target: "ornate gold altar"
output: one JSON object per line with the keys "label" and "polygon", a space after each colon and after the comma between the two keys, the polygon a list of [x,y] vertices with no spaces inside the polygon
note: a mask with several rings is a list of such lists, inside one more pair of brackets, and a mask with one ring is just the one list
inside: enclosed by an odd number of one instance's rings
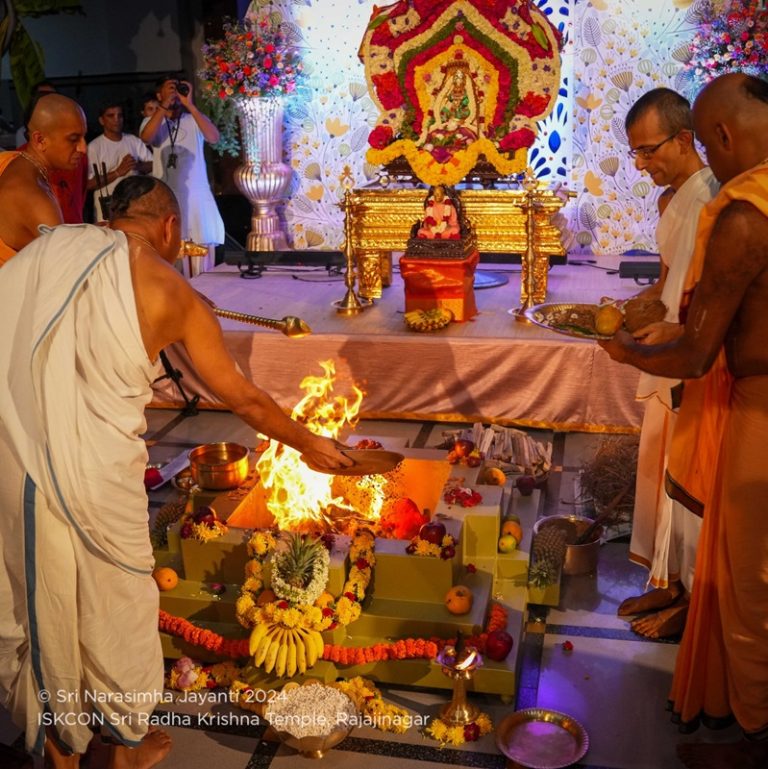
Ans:
{"label": "ornate gold altar", "polygon": [[[360,189],[352,191],[352,233],[355,252],[359,261],[377,253],[381,263],[388,265],[392,252],[405,251],[412,224],[422,217],[425,190],[421,188],[395,189]],[[479,252],[525,254],[528,248],[525,205],[527,191],[521,190],[461,190],[461,199],[464,211],[473,228]],[[534,208],[534,293],[528,303],[536,305],[545,301],[550,256],[565,256],[560,231],[550,220],[564,205],[563,199],[549,190],[543,189],[536,192],[536,204]],[[521,304],[527,304],[527,259],[522,259],[523,271],[521,283]]]}

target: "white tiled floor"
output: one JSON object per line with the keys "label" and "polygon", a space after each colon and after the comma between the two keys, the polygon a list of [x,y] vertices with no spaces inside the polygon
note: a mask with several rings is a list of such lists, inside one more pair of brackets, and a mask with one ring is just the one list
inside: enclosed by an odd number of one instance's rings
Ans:
{"label": "white tiled floor", "polygon": [[[645,572],[627,561],[627,543],[613,542],[602,547],[597,575],[563,578],[560,606],[549,610],[544,622],[531,622],[520,652],[518,707],[540,706],[570,713],[582,723],[590,736],[590,749],[580,766],[595,769],[673,769],[679,765],[673,749],[680,740],[720,740],[736,738],[732,728],[713,737],[709,732],[681,738],[664,709],[678,645],[637,639],[615,612],[621,599],[644,590]],[[444,764],[502,769],[507,763],[496,747],[493,735],[459,749],[440,749],[413,729],[405,736],[391,736],[362,727],[323,760],[323,765],[337,769],[357,769],[363,762],[370,769],[425,769]],[[263,767],[290,769],[302,761],[287,748],[262,740],[263,728],[248,731],[202,728],[171,728],[175,747],[162,769],[256,769]],[[181,418],[175,411],[151,410],[147,413],[150,461],[163,462],[191,445],[214,440],[232,440],[254,445],[254,433],[227,412],[205,412],[195,417]],[[599,435],[555,435],[556,461],[567,468],[561,478],[553,477],[540,503],[539,514],[570,508],[573,472],[599,443]],[[431,447],[440,442],[442,431],[465,426],[414,422],[362,422],[355,434],[384,436],[405,444]],[[385,697],[416,712],[434,713],[446,700],[446,692],[385,690]],[[514,704],[502,702],[498,697],[479,696],[480,706],[497,720],[514,711]],[[0,709],[0,742],[10,743],[18,738],[18,732]],[[169,492],[153,493],[151,509],[156,511]],[[535,435],[540,440],[553,440],[552,434],[540,432]],[[569,639],[574,650],[566,654],[561,644]],[[545,612],[537,609],[532,615],[544,618]]]}

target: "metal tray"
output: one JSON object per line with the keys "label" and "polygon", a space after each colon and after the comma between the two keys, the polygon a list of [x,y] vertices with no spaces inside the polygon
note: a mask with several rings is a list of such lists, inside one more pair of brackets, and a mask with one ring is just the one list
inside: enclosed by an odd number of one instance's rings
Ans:
{"label": "metal tray", "polygon": [[602,335],[595,332],[583,331],[558,324],[558,317],[567,320],[567,312],[574,310],[583,310],[589,308],[596,309],[601,305],[581,303],[547,303],[531,307],[524,311],[525,318],[537,325],[567,336],[589,339],[600,340],[611,339],[610,335]]}
{"label": "metal tray", "polygon": [[532,708],[518,711],[503,719],[499,724],[496,731],[496,744],[500,751],[509,759],[531,769],[562,769],[580,760],[586,753],[589,747],[589,739],[586,731],[580,723],[570,716],[556,711],[539,708]]}
{"label": "metal tray", "polygon": [[376,449],[344,449],[342,453],[354,461],[354,465],[332,470],[326,470],[310,465],[313,470],[327,474],[356,476],[382,474],[392,471],[403,461],[404,456],[398,452]]}

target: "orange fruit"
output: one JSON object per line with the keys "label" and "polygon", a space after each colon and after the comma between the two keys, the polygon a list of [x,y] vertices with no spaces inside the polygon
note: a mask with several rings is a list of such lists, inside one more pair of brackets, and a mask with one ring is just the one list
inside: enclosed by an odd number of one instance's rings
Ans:
{"label": "orange fruit", "polygon": [[520,523],[512,520],[505,520],[502,525],[501,532],[502,535],[511,535],[520,543],[523,537],[523,532]]}
{"label": "orange fruit", "polygon": [[504,486],[506,482],[506,477],[503,471],[497,467],[487,467],[484,472],[484,479],[487,484],[491,485]]}
{"label": "orange fruit", "polygon": [[600,307],[595,316],[595,327],[598,334],[611,336],[616,333],[621,327],[624,321],[624,315],[618,308],[613,305],[605,305]]}
{"label": "orange fruit", "polygon": [[265,606],[266,604],[274,602],[277,598],[276,594],[269,588],[265,588],[258,596],[256,600],[256,605],[260,607]]}
{"label": "orange fruit", "polygon": [[160,591],[166,591],[171,590],[177,586],[179,580],[178,575],[175,570],[169,567],[159,567],[153,570],[152,575]]}
{"label": "orange fruit", "polygon": [[463,585],[455,585],[446,594],[444,603],[449,612],[455,615],[464,615],[471,611],[473,603],[473,595],[470,589]]}

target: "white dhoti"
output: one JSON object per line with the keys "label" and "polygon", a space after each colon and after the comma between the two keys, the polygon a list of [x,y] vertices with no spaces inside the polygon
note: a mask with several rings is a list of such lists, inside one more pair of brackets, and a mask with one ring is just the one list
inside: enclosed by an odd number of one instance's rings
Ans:
{"label": "white dhoti", "polygon": [[84,753],[94,730],[104,726],[126,745],[136,745],[147,731],[149,716],[162,697],[163,663],[157,627],[158,593],[151,576],[153,557],[147,529],[147,500],[142,481],[147,454],[140,436],[146,428],[144,411],[158,367],[147,359],[139,328],[125,237],[117,232],[85,225],[60,227],[36,240],[0,270],[0,368],[6,380],[0,388],[0,534],[4,562],[0,574],[0,599],[9,610],[0,618],[0,700],[26,735],[28,750],[41,751],[47,726],[52,728],[63,748]]}
{"label": "white dhoti", "polygon": [[[673,409],[671,391],[680,381],[642,373],[636,397],[646,402],[640,441],[633,525],[629,558],[649,569],[649,584],[663,588],[673,581],[680,580],[689,592],[692,585],[696,549],[701,520],[682,505],[666,496],[664,485],[668,454],[676,413]],[[662,259],[669,269],[660,298],[667,308],[666,321],[678,323],[684,283],[693,252],[698,219],[703,206],[717,194],[718,184],[709,168],[704,168],[689,178],[675,193],[660,219],[656,235]]]}

